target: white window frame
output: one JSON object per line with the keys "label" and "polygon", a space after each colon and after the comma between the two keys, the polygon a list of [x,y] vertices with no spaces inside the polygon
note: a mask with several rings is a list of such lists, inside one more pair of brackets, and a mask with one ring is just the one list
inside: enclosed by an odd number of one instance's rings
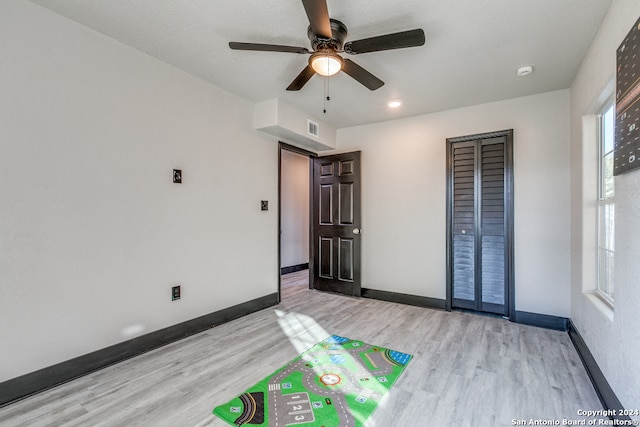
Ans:
{"label": "white window frame", "polygon": [[[615,190],[613,186],[613,164],[607,169],[607,156],[613,162],[613,155],[615,119],[615,103],[610,99],[604,106],[598,116],[598,197],[597,224],[597,264],[598,270],[595,294],[612,308],[614,303],[614,293],[615,249],[614,241],[615,235]],[[605,116],[610,109],[612,121],[609,127],[605,126]],[[606,142],[609,142],[610,149],[606,151]],[[607,178],[609,178],[609,187],[607,187]]]}

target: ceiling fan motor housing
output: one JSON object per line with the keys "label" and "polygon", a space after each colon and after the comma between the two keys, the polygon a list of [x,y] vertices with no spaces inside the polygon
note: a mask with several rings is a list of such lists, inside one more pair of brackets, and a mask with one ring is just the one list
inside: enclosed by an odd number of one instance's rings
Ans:
{"label": "ceiling fan motor housing", "polygon": [[330,19],[330,24],[332,32],[332,37],[330,38],[321,37],[313,33],[310,25],[308,29],[308,37],[314,51],[337,51],[341,50],[347,35],[347,27],[340,21],[334,19]]}

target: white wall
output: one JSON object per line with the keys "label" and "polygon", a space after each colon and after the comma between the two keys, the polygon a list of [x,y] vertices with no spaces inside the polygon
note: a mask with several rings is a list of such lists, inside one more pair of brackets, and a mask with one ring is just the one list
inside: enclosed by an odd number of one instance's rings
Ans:
{"label": "white wall", "polygon": [[596,253],[595,249],[596,221],[595,206],[597,194],[597,159],[596,140],[593,135],[595,124],[593,116],[615,90],[616,52],[617,48],[640,15],[640,3],[636,0],[614,0],[571,88],[571,167],[572,255],[571,318],[624,407],[631,409],[640,408],[640,318],[639,314],[640,300],[640,264],[637,259],[640,254],[640,171],[634,171],[615,178],[616,217],[615,244],[615,307],[613,311],[609,310],[590,293],[596,285]]}
{"label": "white wall", "polygon": [[338,147],[339,151],[362,150],[363,172],[363,287],[444,299],[446,295],[446,138],[514,128],[515,240],[516,310],[569,317],[569,91],[565,90],[410,118],[338,130]]}
{"label": "white wall", "polygon": [[305,156],[282,149],[281,163],[281,267],[289,267],[309,263],[309,258],[309,172],[309,158]]}
{"label": "white wall", "polygon": [[[260,212],[260,199],[277,202],[277,146],[252,130],[253,105],[218,88],[31,3],[20,0],[0,1],[0,274],[0,381],[4,380],[153,331],[277,291],[277,212]],[[170,286],[179,282],[183,287],[183,299],[170,302]],[[172,184],[172,168],[184,169],[183,185]]]}

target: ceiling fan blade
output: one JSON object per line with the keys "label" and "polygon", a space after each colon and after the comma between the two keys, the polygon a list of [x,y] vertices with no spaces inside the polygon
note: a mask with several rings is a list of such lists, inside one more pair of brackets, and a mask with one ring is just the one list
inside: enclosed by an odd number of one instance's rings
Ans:
{"label": "ceiling fan blade", "polygon": [[229,42],[229,46],[231,49],[238,50],[263,51],[281,52],[294,53],[305,54],[309,53],[308,49],[301,47],[290,46],[269,44],[251,43],[235,42]]}
{"label": "ceiling fan blade", "polygon": [[332,32],[326,0],[302,0],[305,10],[309,20],[312,32],[317,36],[329,39],[332,37]]}
{"label": "ceiling fan blade", "polygon": [[384,82],[369,72],[365,69],[350,60],[345,58],[343,60],[343,64],[342,71],[343,71],[350,76],[372,91],[377,89],[384,85]]}
{"label": "ceiling fan blade", "polygon": [[308,65],[291,83],[287,88],[286,91],[297,91],[301,89],[309,80],[316,72]]}
{"label": "ceiling fan blade", "polygon": [[358,54],[362,53],[404,48],[424,45],[425,41],[425,35],[423,29],[415,29],[406,31],[384,35],[348,42],[344,46],[344,51],[349,54]]}

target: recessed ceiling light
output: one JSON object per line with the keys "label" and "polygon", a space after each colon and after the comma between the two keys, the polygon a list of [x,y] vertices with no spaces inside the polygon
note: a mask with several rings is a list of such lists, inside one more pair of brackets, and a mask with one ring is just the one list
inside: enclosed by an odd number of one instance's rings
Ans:
{"label": "recessed ceiling light", "polygon": [[397,108],[402,105],[401,101],[395,100],[388,102],[388,106],[391,108]]}
{"label": "recessed ceiling light", "polygon": [[517,75],[520,76],[525,76],[530,75],[533,71],[533,67],[531,66],[522,66],[524,67],[520,67],[517,71]]}

